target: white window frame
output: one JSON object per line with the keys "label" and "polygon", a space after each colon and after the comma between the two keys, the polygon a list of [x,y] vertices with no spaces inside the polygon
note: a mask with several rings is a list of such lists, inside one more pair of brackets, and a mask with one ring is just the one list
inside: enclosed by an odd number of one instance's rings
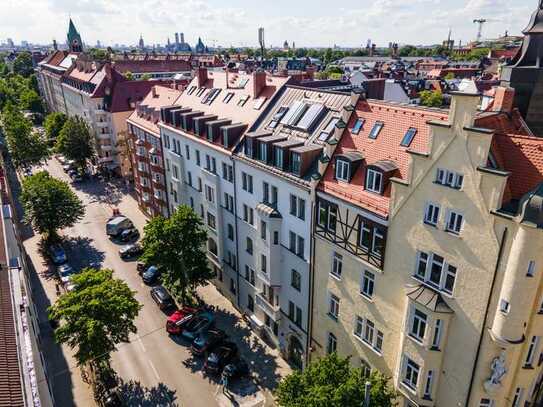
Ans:
{"label": "white window frame", "polygon": [[441,319],[436,319],[434,326],[432,341],[432,348],[435,349],[440,349],[441,338],[443,329],[443,320]]}
{"label": "white window frame", "polygon": [[500,312],[501,312],[506,315],[509,314],[511,308],[510,303],[510,302],[505,299],[501,298],[503,299],[500,299],[499,306]]}
{"label": "white window frame", "polygon": [[433,383],[433,370],[428,370],[426,380],[423,397],[426,399],[431,400],[432,391]]}
{"label": "white window frame", "polygon": [[[416,280],[421,281],[435,289],[437,289],[448,295],[453,295],[458,273],[458,269],[453,265],[447,262],[442,256],[438,255],[444,259],[441,265],[440,283],[438,285],[430,280],[432,265],[435,263],[434,256],[438,254],[430,252],[417,251],[415,271],[413,276]],[[427,256],[425,263],[425,273],[424,277],[418,274],[419,269],[419,265],[421,261],[422,255]],[[452,275],[454,279],[450,292],[446,287],[448,277]]]}
{"label": "white window frame", "polygon": [[494,401],[491,399],[485,398],[481,398],[479,405],[479,407],[493,407],[494,405]]}
{"label": "white window frame", "polygon": [[341,280],[342,271],[343,265],[343,256],[337,252],[333,252],[332,257],[331,271],[330,272],[331,276],[339,280]]}
{"label": "white window frame", "polygon": [[440,205],[437,204],[433,202],[427,202],[425,208],[424,219],[424,223],[432,226],[436,227],[439,221],[440,209]]}
{"label": "white window frame", "polygon": [[533,363],[536,352],[539,342],[539,336],[532,336],[526,355],[524,366],[527,367],[531,367]]}
{"label": "white window frame", "polygon": [[517,387],[515,392],[513,400],[511,406],[514,407],[520,407],[520,405],[523,395],[523,388],[519,387]]}
{"label": "white window frame", "polygon": [[363,270],[362,273],[361,283],[360,290],[360,294],[368,299],[372,299],[375,288],[375,274],[368,270]]}
{"label": "white window frame", "polygon": [[354,321],[353,334],[359,341],[378,354],[382,356],[382,348],[384,341],[384,336],[383,332],[376,328],[375,323],[366,318],[363,318],[357,315]]}
{"label": "white window frame", "polygon": [[331,293],[329,293],[329,299],[328,314],[332,319],[337,320],[339,319],[340,305],[340,298],[335,295]]}
{"label": "white window frame", "polygon": [[535,274],[536,270],[536,266],[535,261],[531,260],[530,260],[528,264],[527,273],[526,275],[529,277],[533,277]]}
{"label": "white window frame", "polygon": [[429,316],[425,313],[413,306],[410,319],[409,330],[409,336],[419,342],[423,343],[427,333],[428,324]]}
{"label": "white window frame", "polygon": [[347,182],[351,181],[350,180],[350,168],[351,164],[349,161],[341,159],[336,159],[336,179],[340,181]]}
{"label": "white window frame", "polygon": [[462,213],[457,211],[452,210],[448,210],[446,219],[445,230],[450,233],[457,235],[459,235],[463,228],[464,221],[464,217]]}
{"label": "white window frame", "polygon": [[[381,194],[383,186],[383,173],[377,170],[371,169],[373,168],[368,168],[366,174],[365,189],[371,192]],[[369,181],[371,176],[371,182]]]}
{"label": "white window frame", "polygon": [[408,357],[404,355],[404,365],[402,377],[402,383],[406,386],[413,391],[416,391],[418,387],[418,383],[420,375],[420,366],[414,361]]}

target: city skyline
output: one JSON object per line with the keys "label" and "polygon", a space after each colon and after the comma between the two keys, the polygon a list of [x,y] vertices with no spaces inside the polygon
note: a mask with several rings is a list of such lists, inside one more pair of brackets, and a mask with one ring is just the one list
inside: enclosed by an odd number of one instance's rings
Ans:
{"label": "city skyline", "polygon": [[[258,43],[257,28],[262,25],[266,30],[266,45],[278,47],[286,40],[291,44],[295,42],[297,47],[360,47],[370,39],[379,46],[385,46],[390,42],[415,45],[440,43],[447,37],[449,26],[452,31],[452,38],[463,43],[475,39],[477,28],[472,19],[485,17],[488,21],[483,28],[483,38],[497,37],[507,31],[514,36],[520,34],[537,0],[517,0],[514,5],[506,0],[463,0],[460,4],[452,0],[415,0],[408,6],[398,0],[369,0],[363,8],[354,0],[345,0],[339,8],[331,4],[320,4],[316,7],[309,7],[308,1],[302,0],[294,4],[279,0],[271,4],[260,4],[256,7],[245,0],[231,0],[227,8],[217,0],[188,0],[181,4],[168,0],[145,0],[135,5],[103,0],[92,2],[85,0],[23,0],[19,2],[9,1],[0,17],[0,40],[11,38],[17,44],[24,40],[33,43],[51,43],[53,39],[64,44],[67,22],[71,15],[86,44],[93,45],[99,40],[103,45],[125,44],[136,45],[141,34],[148,45],[165,44],[168,38],[173,42],[175,32],[184,32],[187,43],[195,44],[200,36],[207,46],[257,47]],[[134,31],[125,27],[138,27]]]}

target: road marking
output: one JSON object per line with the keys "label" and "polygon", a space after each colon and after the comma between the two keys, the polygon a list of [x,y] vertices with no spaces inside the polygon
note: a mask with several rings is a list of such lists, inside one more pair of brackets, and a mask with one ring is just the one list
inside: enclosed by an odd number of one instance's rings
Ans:
{"label": "road marking", "polygon": [[140,345],[143,351],[146,352],[146,349],[140,337],[138,337],[138,342]]}
{"label": "road marking", "polygon": [[160,377],[154,365],[151,360],[148,359],[148,361],[155,375],[157,380],[160,380]]}

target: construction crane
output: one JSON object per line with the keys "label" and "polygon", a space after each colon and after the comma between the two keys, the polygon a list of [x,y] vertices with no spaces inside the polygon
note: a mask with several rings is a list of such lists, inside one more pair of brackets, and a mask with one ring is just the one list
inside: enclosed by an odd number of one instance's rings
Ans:
{"label": "construction crane", "polygon": [[483,18],[479,18],[481,19],[474,19],[473,22],[478,24],[478,27],[476,41],[479,42],[481,41],[482,35],[482,29],[485,22],[489,21]]}

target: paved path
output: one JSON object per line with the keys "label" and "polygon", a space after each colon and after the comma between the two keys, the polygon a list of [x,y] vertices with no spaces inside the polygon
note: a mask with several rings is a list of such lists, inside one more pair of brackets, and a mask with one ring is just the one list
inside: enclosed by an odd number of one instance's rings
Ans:
{"label": "paved path", "polygon": [[[281,376],[291,371],[286,362],[254,335],[241,319],[234,307],[211,285],[201,289],[200,293],[206,302],[217,306],[217,326],[224,329],[237,342],[244,357],[252,364],[258,386],[250,385],[244,386],[251,394],[229,398],[222,394],[222,390],[214,379],[203,377],[201,370],[201,361],[192,357],[186,345],[167,335],[164,328],[167,316],[160,311],[149,295],[149,287],[143,284],[136,271],[135,262],[123,262],[116,253],[120,246],[108,239],[105,234],[105,223],[111,215],[113,206],[117,206],[121,212],[132,219],[134,223],[141,231],[147,220],[138,208],[137,203],[132,197],[118,188],[108,187],[95,182],[88,181],[76,186],[76,191],[87,207],[85,217],[77,224],[63,232],[67,239],[68,257],[71,264],[77,268],[88,266],[111,268],[115,271],[115,276],[124,280],[136,293],[136,297],[143,307],[136,321],[137,335],[132,335],[130,343],[119,345],[118,351],[113,354],[113,366],[125,383],[125,387],[130,397],[129,405],[148,406],[220,406],[241,405],[246,406],[273,405],[270,389],[275,387]],[[66,366],[54,366],[53,369],[65,383],[59,386],[59,393],[71,394],[68,401],[57,402],[59,406],[85,406],[92,405],[82,390],[77,371],[67,370],[66,367],[74,365],[68,350],[63,349]],[[44,268],[36,251],[38,236],[24,242],[37,268]],[[54,283],[44,275],[40,279],[44,287],[44,298],[55,298]],[[69,179],[56,160],[51,160],[47,167],[51,174],[65,180]]]}

